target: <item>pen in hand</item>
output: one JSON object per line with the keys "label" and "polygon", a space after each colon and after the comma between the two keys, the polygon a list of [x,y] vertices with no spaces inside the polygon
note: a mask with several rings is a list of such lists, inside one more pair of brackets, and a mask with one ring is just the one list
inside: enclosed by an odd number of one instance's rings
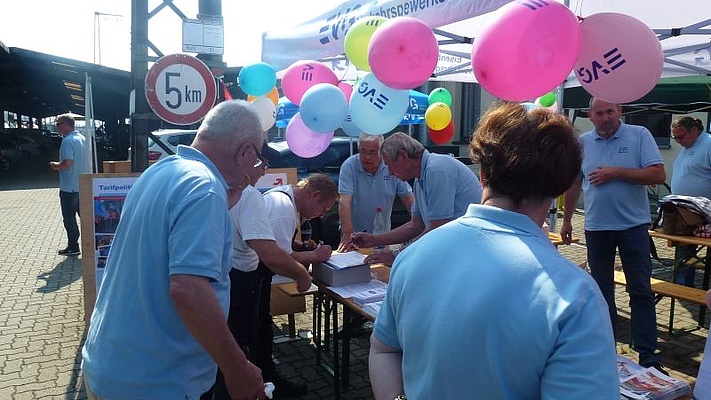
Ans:
{"label": "pen in hand", "polygon": [[[346,244],[346,246],[351,246],[356,247],[358,246],[353,245],[354,239],[354,234],[351,234],[351,236]],[[366,233],[367,231],[367,229],[364,229],[358,232],[359,233]]]}

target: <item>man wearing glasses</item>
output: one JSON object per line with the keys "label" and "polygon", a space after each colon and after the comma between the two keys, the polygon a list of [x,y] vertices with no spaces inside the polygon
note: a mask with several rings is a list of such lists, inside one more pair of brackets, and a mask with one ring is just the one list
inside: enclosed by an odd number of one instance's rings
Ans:
{"label": "man wearing glasses", "polygon": [[362,132],[358,140],[358,153],[348,158],[342,165],[339,175],[339,215],[341,231],[341,241],[339,247],[340,252],[345,250],[353,232],[366,232],[373,233],[373,223],[377,208],[381,208],[385,221],[385,230],[389,232],[393,203],[395,196],[399,196],[409,213],[414,197],[411,186],[406,182],[392,176],[380,156],[380,147],[384,140],[383,135],[370,135]]}
{"label": "man wearing glasses", "polygon": [[232,246],[232,230],[228,210],[239,198],[248,181],[246,177],[256,162],[264,139],[259,117],[250,103],[241,100],[223,101],[210,110],[203,120],[191,146],[179,145],[177,153],[162,160],[144,171],[129,191],[115,235],[82,353],[84,380],[89,399],[197,399],[213,386],[218,366],[223,371],[228,392],[236,399],[265,399],[264,387],[259,368],[249,362],[228,328],[226,317],[229,305]]}
{"label": "man wearing glasses", "polygon": [[[683,147],[679,152],[674,162],[671,183],[671,194],[699,197],[705,197],[711,199],[711,136],[705,131],[703,123],[700,119],[684,116],[673,121],[671,125],[672,138]],[[677,245],[679,268],[676,277],[676,283],[694,287],[695,269],[695,265],[687,265],[688,261],[696,255],[698,249],[696,245]]]}
{"label": "man wearing glasses", "polygon": [[61,161],[53,161],[49,163],[50,168],[59,172],[60,203],[64,227],[67,234],[67,246],[63,249],[58,251],[58,255],[75,256],[80,254],[79,241],[79,230],[76,218],[79,213],[79,174],[85,172],[85,138],[75,130],[75,121],[71,115],[64,114],[57,117],[56,129],[63,137],[60,147],[59,157]]}

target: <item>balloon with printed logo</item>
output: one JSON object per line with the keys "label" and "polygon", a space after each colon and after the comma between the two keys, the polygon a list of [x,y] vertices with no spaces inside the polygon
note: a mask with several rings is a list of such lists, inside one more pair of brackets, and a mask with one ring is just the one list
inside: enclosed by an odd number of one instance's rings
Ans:
{"label": "balloon with printed logo", "polygon": [[441,130],[445,128],[451,122],[452,118],[452,113],[450,107],[441,102],[437,102],[430,105],[425,112],[425,122],[427,126],[431,129],[437,130]]}
{"label": "balloon with printed logo", "polygon": [[350,101],[349,109],[352,120],[362,131],[371,134],[384,134],[397,127],[409,107],[409,91],[394,89],[383,84],[370,72],[355,85]]}
{"label": "balloon with printed logo", "polygon": [[348,114],[348,102],[343,92],[336,86],[325,83],[320,83],[313,86],[306,91],[302,98],[299,111],[302,119],[305,125],[314,131],[323,133],[332,132],[340,126]]}
{"label": "balloon with printed logo", "polygon": [[436,88],[431,91],[428,97],[428,103],[431,104],[438,102],[441,102],[451,107],[452,103],[452,97],[450,92],[445,88],[439,87],[441,88]]}
{"label": "balloon with printed logo", "polygon": [[262,96],[267,94],[276,85],[276,72],[269,64],[262,62],[255,63],[245,66],[241,69],[238,76],[239,80],[239,86],[244,93],[255,96]]}
{"label": "balloon with printed logo", "polygon": [[577,18],[573,12],[561,3],[554,1],[519,0],[504,5],[487,21],[472,45],[472,59],[473,71],[479,84],[489,93],[499,98],[517,102],[533,99],[550,91],[563,82],[573,68],[581,46],[581,31]]}
{"label": "balloon with printed logo", "polygon": [[338,85],[338,80],[334,72],[325,65],[317,61],[309,60],[301,60],[290,65],[285,71],[282,81],[282,91],[287,98],[296,105],[300,105],[301,99],[304,93],[312,86],[319,83],[329,83],[333,85]]}
{"label": "balloon with printed logo", "polygon": [[422,85],[430,78],[436,67],[439,55],[437,39],[432,31],[425,23],[418,19],[409,17],[398,17],[384,22],[374,33],[368,47],[368,59],[372,72],[380,82],[392,88],[402,90],[415,88]]}
{"label": "balloon with printed logo", "polygon": [[266,131],[271,128],[275,124],[276,118],[276,107],[273,102],[269,98],[265,97],[259,97],[252,101],[251,103],[259,115],[262,131]]}
{"label": "balloon with printed logo", "polygon": [[374,33],[379,26],[388,19],[380,16],[370,16],[364,17],[355,22],[348,30],[344,38],[344,47],[345,53],[350,62],[358,69],[363,71],[370,72],[371,70],[368,60],[368,46]]}
{"label": "balloon with printed logo", "polygon": [[285,135],[286,141],[291,151],[298,156],[304,158],[310,158],[318,156],[327,149],[334,135],[334,132],[326,133],[316,132],[308,128],[303,122],[298,112],[290,121],[285,131]]}
{"label": "balloon with printed logo", "polygon": [[616,13],[598,13],[586,17],[580,24],[582,31],[582,43],[581,50],[574,69],[577,79],[585,90],[593,96],[611,103],[624,103],[634,101],[649,93],[658,82],[663,69],[664,59],[661,44],[652,30],[642,22],[627,15]]}
{"label": "balloon with printed logo", "polygon": [[344,120],[341,126],[341,128],[347,136],[357,138],[364,131],[358,127],[352,120],[350,113]]}
{"label": "balloon with printed logo", "polygon": [[348,101],[349,101],[353,91],[353,85],[349,83],[345,82],[339,82],[338,84],[338,88],[342,91]]}
{"label": "balloon with printed logo", "polygon": [[275,106],[278,105],[279,97],[278,89],[275,85],[270,91],[270,92],[265,95],[261,96],[257,96],[249,95],[248,94],[247,99],[250,103],[251,102],[260,97],[266,97],[270,99],[274,104]]}
{"label": "balloon with printed logo", "polygon": [[450,142],[454,135],[455,129],[453,121],[450,121],[445,128],[440,130],[428,129],[428,136],[431,141],[436,145],[441,145]]}

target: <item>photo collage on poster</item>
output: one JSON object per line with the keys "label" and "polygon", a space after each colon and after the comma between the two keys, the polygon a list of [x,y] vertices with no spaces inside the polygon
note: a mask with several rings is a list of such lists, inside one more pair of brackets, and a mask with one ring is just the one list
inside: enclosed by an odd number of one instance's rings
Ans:
{"label": "photo collage on poster", "polygon": [[93,203],[94,237],[94,249],[96,280],[96,287],[98,292],[103,276],[110,252],[110,248],[119,222],[126,196],[129,190],[137,178],[135,177],[125,177],[123,178],[102,178],[93,180],[93,190],[92,195]]}

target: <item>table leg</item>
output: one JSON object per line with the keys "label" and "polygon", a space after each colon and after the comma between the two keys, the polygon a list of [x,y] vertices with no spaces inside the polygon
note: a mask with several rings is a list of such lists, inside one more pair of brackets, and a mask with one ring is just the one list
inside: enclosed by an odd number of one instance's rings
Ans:
{"label": "table leg", "polygon": [[319,292],[314,295],[313,302],[313,312],[312,318],[313,322],[312,327],[314,335],[314,339],[316,351],[316,359],[317,365],[321,365],[321,358],[322,344],[321,340],[322,324],[322,316],[323,306],[322,308],[323,295]]}
{"label": "table leg", "polygon": [[335,399],[338,400],[340,399],[340,378],[341,380],[340,372],[341,374],[340,368],[338,336],[338,303],[334,299],[332,304],[333,310],[332,309],[333,324],[333,357],[334,387],[334,391]]}
{"label": "table leg", "polygon": [[[706,253],[704,265],[704,272],[702,285],[702,289],[706,291],[709,289],[709,273],[711,269],[711,264],[710,251],[708,246],[706,249]],[[706,312],[707,306],[700,306],[699,317],[699,327],[703,327],[705,323]]]}

